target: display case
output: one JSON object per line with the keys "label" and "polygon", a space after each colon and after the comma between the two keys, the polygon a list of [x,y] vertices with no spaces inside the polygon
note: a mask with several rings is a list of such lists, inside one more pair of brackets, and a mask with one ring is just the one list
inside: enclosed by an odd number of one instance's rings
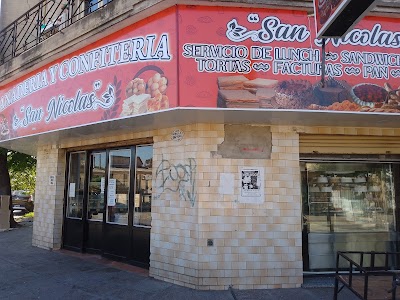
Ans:
{"label": "display case", "polygon": [[311,164],[307,170],[307,217],[310,228],[310,232],[320,232],[363,231],[370,230],[387,231],[389,226],[393,221],[393,189],[392,178],[390,169],[382,168],[382,164],[378,167],[374,165],[360,164],[351,170],[337,170],[330,165],[322,164]]}
{"label": "display case", "polygon": [[305,263],[304,269],[309,271],[334,270],[337,251],[393,251],[393,242],[396,238],[394,212],[394,187],[392,169],[392,165],[388,163],[368,162],[334,162],[301,162],[303,213],[303,239]]}

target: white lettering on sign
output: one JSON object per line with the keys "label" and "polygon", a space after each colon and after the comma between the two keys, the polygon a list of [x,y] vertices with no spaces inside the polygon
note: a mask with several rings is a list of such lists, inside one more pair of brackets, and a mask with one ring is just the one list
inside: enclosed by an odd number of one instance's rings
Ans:
{"label": "white lettering on sign", "polygon": [[[122,64],[150,61],[170,61],[172,58],[170,50],[168,33],[164,33],[159,36],[152,34],[142,37],[137,37],[120,41],[97,48],[67,59],[58,64],[53,65],[18,84],[0,96],[0,112],[16,102],[46,87],[57,83],[58,80],[63,81],[94,71]],[[58,97],[53,98],[58,100]]]}
{"label": "white lettering on sign", "polygon": [[59,95],[57,98],[53,97],[48,104],[47,108],[48,114],[45,121],[48,123],[52,120],[56,120],[62,116],[72,115],[77,113],[86,111],[91,110],[95,110],[99,107],[106,109],[110,108],[115,102],[115,98],[114,87],[111,85],[109,85],[107,90],[102,96],[101,100],[97,98],[95,92],[86,93],[82,93],[82,91],[78,90],[74,98],[68,99],[64,99],[64,95]]}
{"label": "white lettering on sign", "polygon": [[235,73],[249,73],[251,70],[251,61],[248,59],[249,51],[247,47],[240,45],[230,45],[198,44],[192,44],[188,43],[183,45],[183,51],[182,55],[186,58],[194,58],[197,63],[198,72],[212,72]]}
{"label": "white lettering on sign", "polygon": [[[114,105],[116,96],[115,95],[115,89],[113,85],[109,84],[106,90],[102,95],[100,99],[97,97],[95,91],[99,89],[101,85],[101,81],[96,81],[93,86],[94,91],[87,93],[83,93],[81,89],[77,90],[75,97],[66,100],[64,95],[60,95],[56,97],[51,98],[47,106],[47,115],[44,122],[48,123],[52,121],[55,121],[61,117],[75,114],[91,110],[97,110],[99,107],[105,110],[110,108]],[[33,124],[42,122],[44,115],[44,111],[42,107],[34,108],[30,105],[26,107],[22,106],[19,111],[23,114],[21,117],[14,113],[13,117],[12,128],[15,130],[19,128],[25,128]]]}
{"label": "white lettering on sign", "polygon": [[[375,24],[371,30],[365,29],[354,29],[347,34],[341,38],[326,38],[326,44],[331,43],[336,47],[338,47],[341,45],[366,46],[375,46],[380,47],[397,49],[400,45],[400,32],[395,32],[391,31],[383,30],[380,24]],[[321,46],[322,44],[322,39],[316,39],[315,42],[316,45]]]}
{"label": "white lettering on sign", "polygon": [[[305,25],[289,24],[282,23],[279,18],[270,16],[263,19],[260,30],[250,30],[243,26],[239,25],[236,19],[231,20],[227,25],[227,30],[226,35],[228,39],[235,42],[239,42],[250,39],[254,42],[269,43],[276,41],[297,42],[304,42],[309,38],[310,32]],[[260,21],[256,14],[251,14],[254,21],[251,23],[256,23]]]}
{"label": "white lettering on sign", "polygon": [[[253,71],[260,73],[270,72],[274,75],[297,76],[321,76],[323,67],[321,62],[322,58],[321,50],[313,48],[312,41],[316,45],[321,46],[321,40],[317,39],[312,40],[310,31],[306,25],[296,24],[287,24],[277,17],[273,16],[268,16],[263,19],[257,14],[251,12],[247,18],[248,24],[259,24],[261,29],[251,30],[244,26],[240,25],[236,19],[232,19],[227,23],[225,35],[230,41],[237,42],[250,41],[271,45],[251,46],[236,44],[210,44],[188,43],[183,45],[182,54],[183,58],[192,58],[196,62],[198,72],[229,73],[247,74]],[[324,68],[326,76],[337,78],[344,76],[361,76],[366,79],[383,79],[400,78],[400,54],[392,53],[343,50],[339,52],[331,51],[326,54],[326,62]],[[382,30],[381,24],[376,24],[370,29],[354,29],[342,39],[326,39],[336,47],[348,44],[355,46],[364,46],[396,48],[400,45],[400,32]],[[293,46],[293,42],[303,43],[307,40],[311,47],[303,47]],[[288,42],[287,46],[274,46],[273,42]]]}
{"label": "white lettering on sign", "polygon": [[44,115],[43,108],[41,107],[35,109],[30,105],[26,107],[22,106],[19,111],[23,114],[23,116],[20,120],[15,113],[13,116],[13,119],[12,126],[14,130],[19,128],[21,127],[25,128],[29,126],[30,125],[41,122],[42,119]]}
{"label": "white lettering on sign", "polygon": [[46,70],[44,70],[31,77],[27,79],[15,86],[0,98],[0,111],[11,105],[21,99],[27,96],[48,86],[49,84]]}

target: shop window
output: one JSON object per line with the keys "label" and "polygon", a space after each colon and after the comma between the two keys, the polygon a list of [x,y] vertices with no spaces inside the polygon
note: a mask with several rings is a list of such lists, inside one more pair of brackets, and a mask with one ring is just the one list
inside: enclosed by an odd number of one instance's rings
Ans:
{"label": "shop window", "polygon": [[305,214],[310,232],[387,232],[394,229],[394,198],[393,175],[390,164],[366,163],[326,163],[306,163],[307,177],[306,187],[307,193],[307,200],[305,204]]}
{"label": "shop window", "polygon": [[82,219],[83,200],[84,194],[85,172],[86,161],[86,157],[85,152],[76,152],[70,154],[69,165],[69,171],[67,193],[68,193],[67,197],[66,216],[69,218],[75,218]]}
{"label": "shop window", "polygon": [[106,4],[111,2],[113,0],[88,0],[90,1],[86,1],[86,6],[87,6],[86,10],[88,14],[89,13],[93,12],[98,9],[106,5]]}
{"label": "shop window", "polygon": [[124,225],[128,225],[129,205],[130,177],[131,153],[131,149],[122,149],[118,150],[111,150],[109,153],[109,166],[107,198],[107,223],[114,223]]}
{"label": "shop window", "polygon": [[[332,270],[336,267],[336,251],[375,251],[380,252],[397,251],[397,239],[395,213],[395,200],[394,177],[393,164],[387,163],[363,162],[342,162],[301,162],[302,178],[303,217],[303,252],[304,270],[309,271],[315,271]],[[376,265],[385,263],[382,261],[375,261]]]}
{"label": "shop window", "polygon": [[136,149],[136,180],[134,204],[134,217],[133,221],[135,226],[146,226],[146,227],[151,225],[151,204],[152,182],[152,161],[153,147],[150,145],[143,146],[138,146]]}

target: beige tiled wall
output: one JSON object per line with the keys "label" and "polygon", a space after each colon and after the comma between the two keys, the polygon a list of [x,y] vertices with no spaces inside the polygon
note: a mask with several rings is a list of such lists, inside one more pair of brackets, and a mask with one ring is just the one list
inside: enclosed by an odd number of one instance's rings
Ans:
{"label": "beige tiled wall", "polygon": [[[65,148],[150,137],[154,140],[152,220],[151,241],[150,275],[163,280],[198,289],[226,289],[230,286],[237,288],[287,288],[300,286],[302,282],[302,256],[300,180],[299,157],[299,134],[347,134],[400,136],[399,129],[387,129],[271,126],[272,140],[271,159],[235,159],[223,158],[215,154],[219,146],[224,140],[224,124],[194,124],[180,127],[120,135],[104,135],[77,141],[64,141],[59,148],[45,145],[39,149],[33,245],[49,249],[60,248],[65,164]],[[239,168],[254,166],[264,168],[265,200],[260,204],[244,204],[238,202],[239,184]],[[233,173],[235,195],[224,195],[220,193],[220,173]],[[179,128],[183,134],[182,140],[172,140],[172,132]],[[57,175],[56,186],[49,186],[49,175]],[[213,241],[213,246],[206,245],[209,239]]]}
{"label": "beige tiled wall", "polygon": [[[196,160],[196,200],[194,206],[180,197],[178,192],[172,192],[175,183],[168,180],[169,190],[156,189],[156,198],[153,202],[153,218],[151,256],[151,276],[200,289],[226,289],[230,286],[237,288],[269,288],[298,287],[302,282],[300,181],[298,135],[289,127],[272,127],[272,152],[270,160],[254,159],[238,159],[220,158],[212,154],[224,140],[224,125],[198,124],[179,128],[186,134],[181,141],[171,141],[172,128],[161,131],[154,141],[155,166],[162,158],[172,165],[187,164],[189,158]],[[238,202],[240,167],[263,167],[265,175],[265,201],[261,204],[243,204]],[[221,172],[235,175],[235,195],[224,195],[219,192]],[[158,187],[163,183],[162,178],[156,177],[153,186]],[[213,240],[213,246],[207,246],[207,239]]]}
{"label": "beige tiled wall", "polygon": [[[65,176],[65,150],[50,146],[43,146],[38,149],[37,160],[37,172],[35,198],[35,220],[33,226],[33,237],[32,244],[38,247],[48,249],[59,249],[61,246],[63,211],[64,186]],[[54,185],[50,185],[49,176],[56,176],[56,181]]]}

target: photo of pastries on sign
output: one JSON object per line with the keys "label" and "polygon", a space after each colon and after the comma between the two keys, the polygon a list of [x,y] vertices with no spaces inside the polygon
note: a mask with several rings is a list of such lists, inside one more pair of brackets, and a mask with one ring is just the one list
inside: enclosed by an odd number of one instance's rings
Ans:
{"label": "photo of pastries on sign", "polygon": [[243,75],[234,75],[232,76],[222,76],[217,78],[218,90],[217,107],[225,108],[278,109],[332,110],[337,111],[372,112],[400,113],[400,86],[395,88],[388,82],[382,86],[375,84],[367,83],[363,83],[352,86],[344,80],[340,80],[333,78],[326,79],[324,85],[320,82],[313,84],[309,80],[301,79],[278,80],[272,79],[258,78],[251,80]]}
{"label": "photo of pastries on sign", "polygon": [[366,83],[358,84],[349,89],[349,98],[344,100],[339,99],[335,102],[327,106],[315,104],[311,104],[307,109],[318,110],[325,110],[348,111],[370,112],[389,113],[400,113],[400,86],[394,88],[388,81],[382,86],[376,84]]}
{"label": "photo of pastries on sign", "polygon": [[0,140],[5,140],[10,138],[10,132],[7,119],[6,118],[3,114],[0,114]]}
{"label": "photo of pastries on sign", "polygon": [[[168,81],[161,70],[155,66],[146,66],[137,73],[133,80],[129,81],[125,88],[127,98],[123,102],[122,109],[120,117],[142,114],[147,112],[151,112],[169,108],[169,100],[166,94],[167,90]],[[151,76],[146,81],[144,72],[151,73],[148,71],[153,71]]]}
{"label": "photo of pastries on sign", "polygon": [[332,13],[336,10],[337,6],[343,1],[341,0],[319,0],[318,5],[318,11],[320,18],[320,23],[321,25],[325,24],[328,19]]}

